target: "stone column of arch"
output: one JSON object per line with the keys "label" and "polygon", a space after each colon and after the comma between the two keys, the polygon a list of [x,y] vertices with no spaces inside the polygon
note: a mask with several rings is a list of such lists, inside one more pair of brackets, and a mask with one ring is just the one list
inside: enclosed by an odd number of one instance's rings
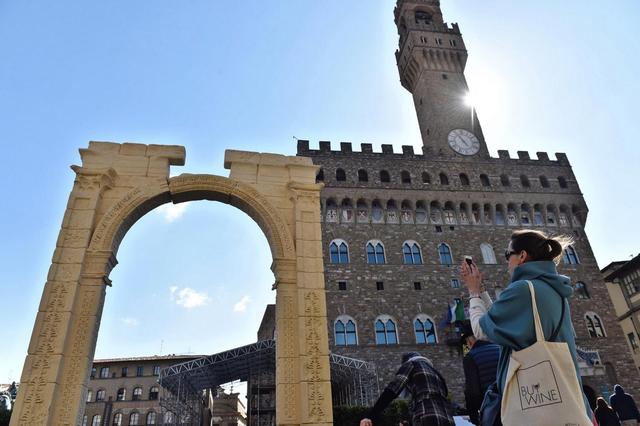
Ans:
{"label": "stone column of arch", "polygon": [[81,423],[81,410],[86,393],[107,286],[111,285],[108,276],[115,264],[118,246],[129,228],[144,214],[164,203],[206,199],[224,202],[235,206],[251,216],[265,233],[273,255],[273,269],[276,279],[276,335],[277,424],[281,425],[308,424],[327,425],[332,423],[328,343],[320,226],[319,194],[321,186],[315,184],[316,167],[306,158],[236,151],[226,151],[224,166],[230,170],[230,178],[210,175],[185,175],[169,178],[169,165],[184,165],[184,147],[91,142],[88,149],[81,149],[82,167],[73,166],[77,177],[72,190],[36,320],[21,379],[21,387],[10,425],[76,425]]}

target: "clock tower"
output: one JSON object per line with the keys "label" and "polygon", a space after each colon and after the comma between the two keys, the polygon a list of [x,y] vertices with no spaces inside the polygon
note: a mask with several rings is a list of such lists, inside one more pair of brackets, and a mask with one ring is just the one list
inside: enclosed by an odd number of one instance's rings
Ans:
{"label": "clock tower", "polygon": [[450,26],[444,22],[439,0],[398,0],[394,13],[399,35],[399,49],[395,52],[402,86],[412,93],[422,137],[425,156],[448,158],[479,157],[489,158],[488,152],[482,131],[474,109],[467,101],[469,89],[463,73],[466,65],[467,53],[458,25],[454,23]]}

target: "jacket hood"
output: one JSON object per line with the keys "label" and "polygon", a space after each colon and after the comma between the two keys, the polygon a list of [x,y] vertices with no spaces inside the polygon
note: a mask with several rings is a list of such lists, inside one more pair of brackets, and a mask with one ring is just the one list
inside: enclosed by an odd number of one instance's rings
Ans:
{"label": "jacket hood", "polygon": [[573,292],[569,277],[558,274],[555,263],[552,261],[534,261],[530,262],[527,262],[515,268],[511,282],[526,280],[538,279],[544,281],[552,287],[562,296],[566,298],[570,296]]}
{"label": "jacket hood", "polygon": [[617,383],[614,387],[614,390],[616,394],[624,394],[624,390],[622,386],[618,384]]}

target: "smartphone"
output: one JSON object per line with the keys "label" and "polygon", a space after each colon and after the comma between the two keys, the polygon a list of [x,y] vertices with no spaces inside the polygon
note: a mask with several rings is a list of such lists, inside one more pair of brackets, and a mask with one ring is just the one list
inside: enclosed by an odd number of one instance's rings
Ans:
{"label": "smartphone", "polygon": [[473,264],[473,260],[472,256],[466,255],[465,254],[464,259],[468,265],[472,265]]}

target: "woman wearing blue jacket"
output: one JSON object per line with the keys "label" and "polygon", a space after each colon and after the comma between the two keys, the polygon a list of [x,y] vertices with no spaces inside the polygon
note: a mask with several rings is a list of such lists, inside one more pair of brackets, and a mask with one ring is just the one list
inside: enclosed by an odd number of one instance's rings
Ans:
{"label": "woman wearing blue jacket", "polygon": [[[469,292],[469,314],[475,338],[493,342],[502,346],[497,371],[497,383],[499,394],[503,394],[511,352],[524,349],[536,342],[533,314],[530,294],[527,281],[532,281],[535,290],[537,305],[546,340],[553,334],[560,321],[562,314],[562,304],[565,304],[565,313],[555,341],[567,343],[574,363],[578,382],[582,386],[576,354],[576,350],[571,317],[566,299],[572,294],[573,290],[568,277],[558,274],[556,267],[564,249],[572,240],[565,237],[550,237],[539,231],[531,230],[520,230],[513,233],[505,254],[511,281],[494,303],[486,292],[481,291],[482,276],[476,265],[463,262],[461,269],[462,279]],[[583,394],[588,417],[593,418],[586,398]]]}

